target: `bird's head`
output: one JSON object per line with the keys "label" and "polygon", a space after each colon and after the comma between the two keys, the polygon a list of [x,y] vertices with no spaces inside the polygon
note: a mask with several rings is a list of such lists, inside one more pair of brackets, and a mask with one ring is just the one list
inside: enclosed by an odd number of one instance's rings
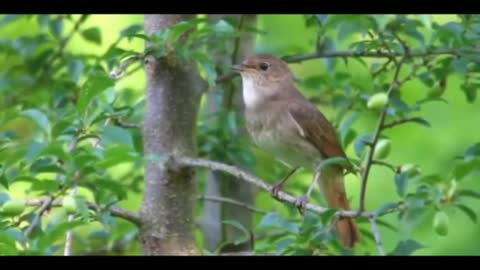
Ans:
{"label": "bird's head", "polygon": [[293,75],[288,66],[287,63],[276,57],[271,55],[261,54],[263,55],[255,55],[246,59],[241,63],[232,67],[235,71],[239,72],[242,78],[244,103],[248,106],[253,106],[257,105],[266,98],[281,94],[281,92],[288,88],[293,82]]}

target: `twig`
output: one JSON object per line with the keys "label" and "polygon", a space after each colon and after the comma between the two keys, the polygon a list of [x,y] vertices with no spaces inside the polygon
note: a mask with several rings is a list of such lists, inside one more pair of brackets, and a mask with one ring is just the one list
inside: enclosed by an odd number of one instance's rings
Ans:
{"label": "twig", "polygon": [[[112,216],[122,218],[126,220],[131,222],[136,225],[140,225],[140,216],[136,213],[131,212],[117,207],[110,207],[107,209],[103,208],[96,204],[92,202],[86,202],[89,209],[96,211],[102,211],[107,210]],[[38,198],[34,199],[26,199],[26,205],[30,206],[34,206],[43,205],[48,198]],[[51,203],[50,207],[59,207],[63,206],[62,200],[56,200]]]}
{"label": "twig", "polygon": [[114,79],[118,80],[123,73],[124,73],[126,69],[134,63],[144,58],[144,56],[145,55],[142,54],[138,55],[132,56],[123,61],[118,68],[113,70],[110,72],[110,76]]}
{"label": "twig", "polygon": [[24,234],[25,238],[27,238],[31,233],[35,227],[39,222],[41,219],[41,217],[46,210],[50,207],[54,199],[54,196],[49,196],[49,197],[42,201],[42,203],[37,205],[41,205],[41,206],[38,213],[30,225],[26,230]]}
{"label": "twig", "polygon": [[[222,163],[205,159],[185,157],[170,158],[170,161],[177,165],[182,166],[200,167],[207,168],[214,171],[221,171],[229,174],[235,176],[235,179],[245,181],[271,193],[271,191],[273,186],[265,182],[261,179],[235,166],[229,165]],[[278,192],[278,199],[283,202],[287,202],[293,205],[295,205],[297,198],[282,191]],[[311,203],[307,203],[305,208],[314,212],[322,214],[330,210],[329,208],[322,207]],[[344,217],[357,217],[358,211],[337,211],[338,215]],[[363,212],[359,215],[368,218],[374,214],[367,212]]]}
{"label": "twig", "polygon": [[114,125],[125,128],[134,128],[141,129],[142,127],[142,125],[141,124],[137,124],[133,123],[125,122],[117,118],[112,118],[112,121]]}
{"label": "twig", "polygon": [[382,66],[382,67],[378,69],[378,70],[372,73],[372,77],[375,78],[377,76],[383,71],[387,69],[389,64],[392,62],[392,58],[389,58]]}
{"label": "twig", "polygon": [[201,195],[196,198],[200,200],[205,200],[209,201],[226,203],[234,205],[245,208],[251,211],[260,213],[265,214],[269,212],[255,207],[249,204],[232,199],[223,197],[211,196],[205,195]]}
{"label": "twig", "polygon": [[372,160],[372,164],[380,165],[386,167],[390,169],[394,172],[397,172],[397,167],[389,163],[379,160]]}
{"label": "twig", "polygon": [[[287,56],[281,58],[287,62],[292,63],[296,63],[309,60],[320,58],[348,57],[352,57],[377,58],[392,58],[405,56],[405,52],[393,52],[371,51],[362,52],[346,51],[321,51],[317,52],[311,53],[310,54]],[[415,51],[409,53],[409,57],[422,57],[432,55],[449,55],[458,56],[462,53],[469,53],[476,54],[480,53],[480,49],[473,48],[465,49],[459,49],[450,48],[446,49],[441,49],[426,51]]]}
{"label": "twig", "polygon": [[372,230],[375,240],[376,245],[380,255],[382,256],[386,255],[384,247],[380,234],[379,230],[375,217],[371,216],[369,219],[372,229]]}
{"label": "twig", "polygon": [[399,125],[410,122],[420,121],[423,119],[419,117],[410,117],[412,118],[407,118],[394,121],[393,121],[389,123],[384,124],[382,127],[383,130],[387,129],[392,128]]}
{"label": "twig", "polygon": [[[374,135],[373,140],[369,143],[370,149],[368,155],[366,164],[362,176],[361,187],[360,202],[360,206],[358,212],[361,213],[365,210],[365,202],[366,188],[369,174],[372,163],[373,158],[373,154],[377,143],[383,129],[383,126],[386,118],[388,103],[383,109],[380,116]],[[390,88],[387,93],[388,97],[395,90],[399,88],[399,84],[398,80],[401,68],[403,63],[403,59],[398,63],[396,63],[396,67],[393,79]]]}

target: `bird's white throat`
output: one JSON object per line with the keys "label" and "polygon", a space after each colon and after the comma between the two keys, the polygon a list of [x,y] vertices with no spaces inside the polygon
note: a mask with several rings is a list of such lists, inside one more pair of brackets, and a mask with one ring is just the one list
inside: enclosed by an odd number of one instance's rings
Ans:
{"label": "bird's white throat", "polygon": [[253,107],[257,105],[260,101],[261,97],[260,92],[255,89],[256,86],[254,82],[254,78],[251,77],[247,75],[242,75],[242,79],[243,91],[242,89],[243,94],[243,98],[244,102],[247,107]]}

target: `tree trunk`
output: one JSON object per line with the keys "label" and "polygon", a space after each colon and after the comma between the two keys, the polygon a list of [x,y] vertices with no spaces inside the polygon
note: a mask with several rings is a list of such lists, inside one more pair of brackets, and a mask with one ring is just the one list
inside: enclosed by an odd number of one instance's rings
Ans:
{"label": "tree trunk", "polygon": [[[240,223],[251,232],[253,224],[253,213],[249,210],[232,204],[216,202],[206,201],[202,225],[205,238],[205,248],[211,251],[216,250],[218,246],[227,243],[231,243],[235,240],[244,236],[242,231],[230,225],[224,224],[221,221],[228,220],[234,220]],[[233,176],[218,172],[209,172],[206,195],[210,196],[231,198],[232,199],[254,205],[256,192],[254,186],[246,184],[241,181],[236,181]],[[232,83],[225,83],[227,84],[218,85],[216,91],[212,91],[209,95],[208,99],[210,112],[216,112],[222,110],[228,111],[233,110],[237,112],[239,116],[243,116],[242,109],[243,105],[240,86]],[[240,62],[244,58],[253,54],[255,49],[255,33],[249,33],[240,40],[232,40],[228,47],[235,48],[237,45],[237,50],[227,54],[216,51],[214,47],[210,52],[215,57],[215,62],[220,64],[229,65]],[[217,21],[222,18],[231,18],[239,21],[239,27],[245,29],[246,26],[255,26],[256,22],[256,16],[252,15],[231,15],[225,16],[219,15],[211,16],[212,21]],[[228,244],[223,246],[220,251],[225,252],[247,251],[251,250],[251,242],[246,242],[238,245]],[[223,93],[223,104],[219,104],[215,97],[216,93]],[[220,123],[222,127],[227,125],[227,123]],[[214,120],[209,123],[214,126]],[[239,163],[234,165],[241,166]]]}
{"label": "tree trunk", "polygon": [[[201,80],[194,65],[180,62],[172,55],[157,59],[149,59],[146,63],[147,88],[146,99],[146,110],[144,122],[144,151],[146,156],[158,156],[163,157],[184,155],[195,156],[196,152],[195,130],[202,85]],[[194,170],[186,168],[179,169],[171,168],[167,165],[163,166],[157,161],[147,161],[145,169],[145,191],[141,214],[142,221],[141,238],[145,255],[194,255],[199,253],[194,240],[194,211],[196,188],[195,175]],[[145,33],[150,35],[182,20],[188,20],[192,16],[176,15],[145,15]]]}

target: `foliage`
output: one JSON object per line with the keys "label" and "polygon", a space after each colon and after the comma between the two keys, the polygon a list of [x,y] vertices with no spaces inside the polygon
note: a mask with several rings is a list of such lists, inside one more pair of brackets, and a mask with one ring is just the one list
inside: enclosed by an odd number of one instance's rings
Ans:
{"label": "foliage", "polygon": [[[0,255],[43,255],[62,254],[67,230],[75,231],[74,254],[87,254],[105,246],[110,249],[119,243],[134,243],[138,229],[135,225],[113,216],[109,208],[121,204],[137,210],[138,205],[122,204],[142,194],[143,166],[143,140],[141,130],[127,123],[141,123],[145,98],[135,89],[121,86],[121,80],[141,69],[143,60],[153,57],[196,63],[199,72],[208,84],[205,91],[212,91],[221,76],[228,73],[228,67],[220,65],[208,54],[214,47],[217,54],[232,55],[234,48],[223,46],[227,40],[243,37],[236,21],[225,19],[213,24],[205,17],[176,24],[162,32],[146,37],[141,24],[132,24],[117,33],[113,42],[107,41],[104,28],[86,25],[93,15],[7,15],[0,18],[0,31],[8,31],[23,23],[33,30],[19,36],[3,35],[0,41],[0,56],[4,60],[0,67],[0,231]],[[472,199],[480,199],[480,192],[468,181],[478,175],[480,167],[480,142],[470,141],[456,148],[446,168],[438,168],[438,172],[419,170],[423,166],[408,159],[398,161],[396,144],[410,138],[395,136],[397,128],[413,132],[423,128],[433,137],[442,132],[423,115],[433,107],[452,106],[446,93],[452,81],[459,80],[462,103],[466,106],[477,102],[479,66],[478,50],[480,17],[475,15],[460,15],[441,23],[430,15],[317,15],[300,16],[304,28],[315,38],[303,48],[263,48],[295,63],[310,60],[316,68],[306,72],[298,65],[298,85],[312,101],[322,104],[335,126],[351,161],[359,168],[372,167],[372,172],[381,167],[390,169],[389,181],[382,179],[382,185],[391,185],[397,193],[373,208],[369,200],[376,195],[367,192],[365,203],[382,229],[400,233],[401,237],[387,240],[386,253],[393,255],[409,255],[426,248],[422,238],[414,233],[424,224],[430,224],[428,235],[446,236],[453,231],[452,221],[459,211],[473,223],[478,220]],[[358,218],[365,241],[357,251],[346,251],[340,245],[330,227],[335,210],[320,215],[309,211],[301,218],[291,205],[259,216],[253,233],[234,220],[224,222],[244,232],[244,237],[235,240],[235,244],[253,240],[254,253],[291,255],[358,254],[378,254],[368,218]],[[279,179],[287,170],[258,151],[254,157],[246,150],[248,142],[240,137],[241,116],[236,108],[227,108],[212,115],[204,105],[198,124],[198,155],[227,163],[238,161],[264,179]],[[94,46],[107,48],[103,53],[78,52],[67,48],[77,39]],[[127,44],[137,40],[154,43],[148,51],[129,49]],[[307,189],[301,181],[287,187],[287,192],[302,194]],[[412,96],[406,89],[412,84],[420,85],[425,91]],[[54,198],[44,211],[37,198]],[[360,198],[360,189],[348,189],[355,199]],[[227,99],[223,93],[212,95],[220,103]],[[273,208],[273,198],[259,204]],[[420,150],[422,146],[411,143],[409,147]],[[226,82],[239,87],[239,80]],[[245,29],[257,33],[263,38],[259,29]],[[73,222],[68,222],[67,215],[73,215]],[[138,253],[134,246],[127,253]],[[359,208],[359,201],[351,202]],[[360,180],[362,175],[352,176]]]}

